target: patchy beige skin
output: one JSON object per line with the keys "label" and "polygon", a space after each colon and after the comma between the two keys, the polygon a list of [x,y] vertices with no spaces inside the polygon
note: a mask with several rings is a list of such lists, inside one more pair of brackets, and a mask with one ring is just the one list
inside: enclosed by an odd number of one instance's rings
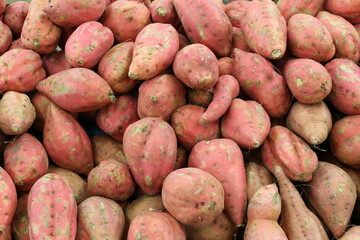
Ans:
{"label": "patchy beige skin", "polygon": [[17,204],[17,194],[15,186],[11,178],[8,174],[4,169],[0,167],[0,205],[2,206],[0,209],[0,215],[2,216],[0,219],[0,236],[11,224],[11,222],[15,213],[16,208]]}

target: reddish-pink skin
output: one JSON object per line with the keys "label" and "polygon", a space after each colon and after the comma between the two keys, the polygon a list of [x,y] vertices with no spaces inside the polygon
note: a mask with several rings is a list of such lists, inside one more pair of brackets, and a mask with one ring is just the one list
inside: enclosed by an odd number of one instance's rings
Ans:
{"label": "reddish-pink skin", "polygon": [[52,22],[60,26],[65,27],[76,27],[86,22],[93,21],[97,21],[101,16],[105,10],[106,0],[89,1],[77,0],[51,0],[48,4],[44,6],[43,11],[48,15]]}
{"label": "reddish-pink skin", "polygon": [[256,192],[258,190],[262,187],[270,184],[273,183],[273,177],[272,175],[260,161],[255,160],[255,162],[252,158],[245,166],[246,178],[247,183],[246,184],[247,197],[249,201]]}
{"label": "reddish-pink skin", "polygon": [[149,7],[150,12],[151,14],[152,22],[165,23],[171,24],[172,25],[176,28],[181,25],[181,23],[173,4],[173,0],[154,0],[156,1],[152,1]]}
{"label": "reddish-pink skin", "polygon": [[155,212],[148,211],[136,216],[130,223],[129,231],[127,237],[128,240],[149,239],[177,240],[186,240],[186,234],[183,226],[172,216],[168,213],[153,211]]}
{"label": "reddish-pink skin", "polygon": [[29,92],[35,90],[37,83],[44,79],[46,75],[45,71],[42,66],[42,62],[39,54],[31,50],[19,49],[15,49],[8,51],[0,57],[0,91],[6,91]]}
{"label": "reddish-pink skin", "polygon": [[184,35],[180,33],[178,34],[179,36],[179,50],[180,50],[187,46],[191,44],[187,37]]}
{"label": "reddish-pink skin", "polygon": [[141,30],[150,23],[150,10],[142,3],[134,1],[113,1],[106,9],[103,15],[99,20],[103,25],[107,27],[112,31],[117,42],[135,41],[136,37]]}
{"label": "reddish-pink skin", "polygon": [[360,11],[360,2],[356,0],[344,0],[340,1],[332,0],[326,0],[324,6],[324,10],[328,11],[334,14],[345,17],[348,16],[352,16],[359,15]]}
{"label": "reddish-pink skin", "polygon": [[63,177],[57,174],[52,173],[48,173],[37,181],[32,188],[29,194],[28,203],[29,225],[29,230],[30,240],[41,239],[75,239],[77,227],[77,205],[72,191],[69,185]]}
{"label": "reddish-pink skin", "polygon": [[81,203],[78,207],[78,215],[77,232],[76,239],[86,240],[101,239],[116,239],[120,240],[122,238],[125,222],[125,218],[124,213],[122,209],[119,204],[112,200],[101,197],[94,196],[87,199]]}
{"label": "reddish-pink skin", "polygon": [[341,240],[356,240],[360,239],[360,226],[354,226],[352,227],[348,230],[346,232],[341,238],[338,239]]}
{"label": "reddish-pink skin", "polygon": [[291,93],[284,78],[279,74],[275,70],[271,63],[259,54],[254,53],[250,53],[237,49],[235,52],[235,61],[233,71],[233,75],[239,82],[241,91],[248,95],[252,99],[260,103],[266,110],[270,117],[275,118],[279,118],[285,116],[290,110],[292,98]]}
{"label": "reddish-pink skin", "polygon": [[274,173],[274,166],[281,166],[289,179],[295,181],[308,182],[312,177],[312,173],[316,170],[318,163],[318,159],[316,154],[305,141],[286,128],[278,125],[271,128],[270,132],[261,149],[262,161],[270,172]]}
{"label": "reddish-pink skin", "polygon": [[72,68],[72,67],[66,58],[65,53],[64,51],[58,51],[60,52],[55,52],[50,54],[43,57],[42,60],[43,65],[42,65],[48,76],[52,75],[58,72]]}
{"label": "reddish-pink skin", "polygon": [[137,36],[135,42],[132,61],[130,65],[128,75],[131,79],[138,80],[145,80],[156,76],[171,65],[179,49],[179,39],[177,31],[172,25],[160,23],[152,23],[143,28]]}
{"label": "reddish-pink skin", "polygon": [[188,161],[189,153],[184,147],[179,144],[177,146],[177,151],[176,160],[174,166],[174,170],[181,168],[183,168],[187,166]]}
{"label": "reddish-pink skin", "polygon": [[126,158],[123,151],[123,144],[106,134],[96,134],[90,138],[90,142],[91,140],[93,154],[95,166],[99,165],[101,161],[112,159],[125,163],[126,163]]}
{"label": "reddish-pink skin", "polygon": [[189,156],[188,162],[188,166],[201,169],[209,173],[217,179],[223,185],[225,196],[225,211],[232,221],[234,223],[238,226],[242,225],[246,212],[247,201],[246,188],[246,177],[243,156],[241,150],[235,142],[229,139],[222,138],[208,141],[202,141],[197,143],[192,150]]}
{"label": "reddish-pink skin", "polygon": [[90,172],[94,165],[90,140],[84,129],[82,127],[72,116],[54,104],[50,104],[47,111],[44,128],[43,137],[43,144],[51,160],[60,167],[86,175]]}
{"label": "reddish-pink skin", "polygon": [[357,15],[345,17],[343,17],[351,23],[354,24],[360,24],[360,14]]}
{"label": "reddish-pink skin", "polygon": [[319,103],[325,99],[329,95],[332,88],[332,82],[331,77],[325,67],[319,63],[313,60],[309,59],[289,59],[285,64],[282,71],[285,78],[288,86],[293,95],[298,101],[302,103],[309,104]]}
{"label": "reddish-pink skin", "polygon": [[16,208],[15,214],[12,221],[12,230],[14,237],[14,239],[24,240],[28,240],[30,239],[29,232],[29,227],[28,206],[28,199],[29,193],[25,193],[18,197],[17,207]]}
{"label": "reddish-pink skin", "polygon": [[97,65],[101,58],[112,46],[114,42],[114,36],[110,29],[102,25],[100,22],[91,21],[82,24],[74,31],[68,39],[65,45],[65,54],[66,58],[70,64],[74,67],[82,67],[91,69]]}
{"label": "reddish-pink skin", "polygon": [[227,111],[222,119],[221,126],[221,132],[224,137],[231,139],[237,143],[240,147],[246,150],[251,149],[255,149],[261,146],[268,134],[270,130],[271,124],[269,116],[266,112],[262,105],[255,101],[251,101],[249,100],[245,101],[239,98],[234,98],[231,102]]}
{"label": "reddish-pink skin", "polygon": [[244,239],[249,240],[258,240],[269,239],[284,240],[288,240],[288,238],[285,233],[284,231],[276,221],[272,221],[263,219],[259,219],[257,220],[249,221],[247,224],[244,235]]}
{"label": "reddish-pink skin", "polygon": [[6,230],[11,224],[11,222],[15,213],[16,208],[17,204],[17,194],[15,185],[9,174],[1,167],[0,168],[0,207],[1,205],[0,212],[0,216],[2,216],[0,219],[0,234]]}
{"label": "reddish-pink skin", "polygon": [[186,46],[177,53],[173,63],[173,70],[177,78],[183,82],[187,86],[194,89],[199,90],[208,90],[213,88],[218,80],[219,76],[219,70],[217,58],[214,54],[209,48],[202,44],[197,43]]}
{"label": "reddish-pink skin", "polygon": [[326,11],[320,11],[315,17],[322,22],[329,31],[334,41],[335,46],[336,50],[334,58],[344,58],[349,59],[355,62],[358,62],[360,58],[360,37],[357,33],[355,28],[352,24],[342,17],[334,14],[332,14]]}
{"label": "reddish-pink skin", "polygon": [[241,28],[241,23],[243,20],[246,8],[249,4],[249,2],[244,0],[238,0],[229,3],[225,5],[224,10],[225,8],[225,12],[229,18],[233,27],[240,28]]}
{"label": "reddish-pink skin", "polygon": [[213,88],[208,90],[198,90],[190,88],[187,88],[187,98],[189,103],[192,104],[197,105],[202,107],[207,108],[213,99],[213,94],[214,90]]}
{"label": "reddish-pink skin", "polygon": [[131,64],[134,45],[134,42],[125,42],[116,45],[106,52],[104,56],[100,60],[98,65],[98,69],[97,73],[108,83],[115,94],[123,94],[128,93],[136,88],[140,83],[139,81],[130,79],[128,76],[128,72],[130,64]]}
{"label": "reddish-pink skin", "polygon": [[288,30],[288,46],[294,56],[301,58],[309,58],[319,62],[325,62],[333,58],[336,49],[331,35],[323,23],[316,18],[308,14],[295,14],[289,19],[287,28]]}
{"label": "reddish-pink skin", "polygon": [[21,38],[19,38],[17,39],[11,43],[11,44],[7,51],[14,49],[28,49],[22,45]]}
{"label": "reddish-pink skin", "polygon": [[214,94],[213,99],[209,105],[206,110],[202,115],[199,121],[200,124],[205,124],[208,122],[213,122],[219,120],[225,113],[228,109],[230,105],[232,100],[238,96],[240,92],[240,87],[238,82],[233,76],[229,75],[221,75],[219,79],[214,88]]}
{"label": "reddish-pink skin", "polygon": [[26,17],[28,13],[29,5],[29,3],[24,1],[20,1],[18,2],[13,2],[6,7],[3,17],[3,21],[11,30],[14,37],[19,37]]}
{"label": "reddish-pink skin", "polygon": [[8,49],[10,46],[12,42],[12,35],[11,30],[7,25],[0,21],[0,55],[4,54]]}
{"label": "reddish-pink skin", "polygon": [[0,15],[3,14],[6,8],[7,0],[0,0]]}
{"label": "reddish-pink skin", "polygon": [[135,190],[135,184],[131,174],[128,166],[124,163],[120,162],[116,160],[109,159],[102,162],[90,172],[87,179],[88,185],[88,193],[92,196],[100,196],[111,199],[123,201],[127,199],[132,196]]}
{"label": "reddish-pink skin", "polygon": [[48,77],[36,85],[36,89],[41,93],[48,97],[49,99],[63,109],[72,112],[86,112],[98,110],[116,101],[115,97],[110,87],[106,81],[93,71],[85,68],[73,68],[59,72]]}
{"label": "reddish-pink skin", "polygon": [[356,169],[360,169],[360,115],[355,115],[353,116],[348,116],[343,118],[335,123],[329,136],[329,141],[331,150],[334,155],[338,160],[346,165]]}
{"label": "reddish-pink skin", "polygon": [[27,16],[24,23],[21,33],[21,40],[24,46],[29,49],[33,50],[40,54],[48,54],[52,52],[56,49],[59,40],[61,36],[61,28],[53,23],[49,18],[47,14],[42,10],[47,6],[49,2],[48,0],[32,0],[30,3]]}
{"label": "reddish-pink skin", "polygon": [[310,16],[315,16],[322,8],[324,0],[280,0],[277,2],[277,6],[279,10],[284,17],[287,22],[294,14],[301,13],[312,15]]}
{"label": "reddish-pink skin", "polygon": [[176,110],[173,114],[171,120],[171,124],[176,134],[178,142],[187,150],[191,150],[197,142],[204,140],[210,140],[221,137],[219,122],[219,120],[205,124],[199,124],[199,119],[206,109],[202,107],[195,105],[188,104],[181,107]]}
{"label": "reddish-pink skin", "polygon": [[284,54],[286,49],[287,33],[286,22],[283,16],[282,16],[275,3],[271,1],[251,1],[246,8],[241,26],[245,39],[252,51],[257,53],[266,58],[271,59],[280,59]]}
{"label": "reddish-pink skin", "polygon": [[28,133],[24,133],[16,138],[13,142],[6,146],[4,153],[4,168],[12,178],[19,191],[29,191],[34,183],[41,177],[47,173],[49,163],[47,154],[43,146],[35,137]]}
{"label": "reddish-pink skin", "polygon": [[113,103],[99,110],[96,115],[96,121],[98,126],[105,132],[111,136],[118,141],[122,142],[124,133],[127,127],[131,124],[135,122],[140,119],[137,112],[137,97],[133,94],[125,94],[118,97],[116,103]]}
{"label": "reddish-pink skin", "polygon": [[233,27],[233,34],[231,51],[231,55],[234,55],[235,49],[237,48],[247,52],[251,51],[249,46],[245,39],[244,33],[241,28],[235,27]]}
{"label": "reddish-pink skin", "polygon": [[150,117],[146,117],[130,125],[125,131],[123,141],[123,149],[132,174],[137,184],[149,195],[154,195],[160,193],[163,182],[167,175],[174,170],[177,151],[177,145],[176,136],[174,131],[169,124],[160,118]]}
{"label": "reddish-pink skin", "polygon": [[206,171],[196,168],[189,167],[187,168],[181,168],[170,173],[164,181],[162,192],[162,199],[166,210],[180,222],[186,225],[196,227],[206,227],[212,224],[213,221],[220,215],[224,208],[224,190],[220,182],[216,178]]}
{"label": "reddish-pink skin", "polygon": [[348,59],[334,59],[327,63],[325,67],[330,75],[332,80],[332,89],[327,99],[331,104],[335,108],[341,112],[350,115],[355,115],[360,114],[360,92],[359,94],[360,86],[360,68],[357,64],[352,61]]}
{"label": "reddish-pink skin", "polygon": [[139,93],[137,109],[138,114],[140,118],[149,117],[160,117],[166,121],[169,122],[173,113],[177,108],[182,106],[186,104],[186,91],[185,87],[180,80],[173,75],[169,74],[163,74],[157,76],[142,83],[139,89]]}
{"label": "reddish-pink skin", "polygon": [[14,239],[12,237],[12,231],[13,233],[12,229],[12,225],[11,225],[4,231],[6,232],[0,233],[0,239],[3,240],[10,240]]}
{"label": "reddish-pink skin", "polygon": [[223,6],[216,0],[198,0],[194,1],[190,0],[173,0],[173,4],[179,16],[187,36],[192,43],[199,43],[208,47],[215,54],[220,57],[224,57],[229,55],[232,38],[232,25],[224,10]]}
{"label": "reddish-pink skin", "polygon": [[355,24],[354,26],[359,36],[360,36],[360,22],[359,24]]}
{"label": "reddish-pink skin", "polygon": [[219,71],[219,76],[226,75],[232,75],[233,66],[234,62],[234,59],[229,57],[225,57],[218,59]]}

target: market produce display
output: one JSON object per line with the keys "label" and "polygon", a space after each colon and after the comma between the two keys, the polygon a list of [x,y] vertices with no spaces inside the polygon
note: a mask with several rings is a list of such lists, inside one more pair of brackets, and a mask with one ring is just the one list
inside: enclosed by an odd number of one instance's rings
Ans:
{"label": "market produce display", "polygon": [[360,0],[62,0],[0,0],[0,240],[279,240],[360,240]]}

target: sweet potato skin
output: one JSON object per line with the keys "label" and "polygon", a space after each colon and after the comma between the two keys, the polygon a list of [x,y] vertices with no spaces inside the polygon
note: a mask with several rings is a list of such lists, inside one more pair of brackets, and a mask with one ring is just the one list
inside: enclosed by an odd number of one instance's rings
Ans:
{"label": "sweet potato skin", "polygon": [[286,240],[288,239],[284,231],[279,225],[276,221],[272,221],[261,219],[260,219],[249,222],[245,230],[244,236],[244,240],[256,240],[269,239]]}
{"label": "sweet potato skin", "polygon": [[257,190],[264,186],[269,185],[273,182],[273,178],[271,174],[261,162],[262,161],[254,160],[256,161],[251,161],[247,162],[245,166],[246,168],[246,183],[247,199],[250,200]]}
{"label": "sweet potato skin", "polygon": [[345,0],[340,2],[333,0],[327,0],[326,2],[325,0],[324,8],[325,10],[337,15],[345,17],[348,16],[352,16],[359,15],[360,11],[360,4],[358,1],[350,0]]}
{"label": "sweet potato skin", "polygon": [[190,88],[187,88],[187,94],[186,94],[188,102],[191,104],[200,106],[204,108],[208,107],[209,105],[213,99],[214,93],[213,89],[207,90],[198,90]]}
{"label": "sweet potato skin", "polygon": [[11,29],[13,37],[19,38],[18,37],[20,36],[23,25],[26,17],[28,13],[29,5],[29,3],[24,1],[20,1],[18,2],[14,2],[9,4],[6,8],[3,17],[3,23],[5,24]]}
{"label": "sweet potato skin", "polygon": [[232,71],[233,67],[234,59],[230,57],[225,57],[218,59],[219,69],[219,76],[226,75],[232,75]]}
{"label": "sweet potato skin", "polygon": [[123,151],[123,144],[116,140],[106,134],[99,134],[92,136],[90,139],[91,142],[95,166],[99,165],[101,161],[112,159],[117,160],[121,162],[126,163],[126,159],[125,155]]}
{"label": "sweet potato skin", "polygon": [[154,0],[156,1],[152,1],[149,7],[150,12],[151,14],[151,18],[153,22],[166,23],[173,25],[176,29],[181,24],[180,20],[174,7],[173,2],[172,0]]}
{"label": "sweet potato skin", "polygon": [[18,198],[16,210],[14,216],[12,220],[12,230],[14,239],[28,240],[30,239],[29,234],[29,227],[28,206],[28,199],[29,193],[25,193],[17,197]]}
{"label": "sweet potato skin", "polygon": [[2,217],[0,220],[0,236],[8,229],[14,216],[16,209],[18,200],[17,199],[17,194],[15,185],[8,173],[1,166],[0,168],[0,194],[1,198],[0,199],[0,203],[2,207],[0,209],[0,213]]}
{"label": "sweet potato skin", "polygon": [[340,240],[356,240],[360,239],[360,227],[358,226],[354,226],[352,227],[348,230],[346,232],[341,238],[338,239]]}
{"label": "sweet potato skin", "polygon": [[308,14],[312,16],[315,16],[322,8],[324,1],[325,0],[312,0],[308,1],[300,0],[280,0],[277,2],[277,6],[287,22],[293,15],[300,13]]}
{"label": "sweet potato skin", "polygon": [[47,74],[47,76],[49,76],[58,72],[60,72],[64,70],[72,68],[72,67],[66,58],[65,53],[64,51],[59,51],[51,54],[47,55],[42,58],[43,67]]}

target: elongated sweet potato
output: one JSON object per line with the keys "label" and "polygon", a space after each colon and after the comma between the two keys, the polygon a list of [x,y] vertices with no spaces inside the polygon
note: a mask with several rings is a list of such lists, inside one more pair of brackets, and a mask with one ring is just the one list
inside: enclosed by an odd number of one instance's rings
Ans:
{"label": "elongated sweet potato", "polygon": [[99,165],[101,161],[112,159],[125,163],[126,163],[126,159],[125,155],[123,151],[123,146],[120,142],[105,134],[99,134],[92,136],[90,139],[92,146],[94,161],[95,166]]}
{"label": "elongated sweet potato", "polygon": [[0,209],[0,215],[2,216],[0,219],[0,237],[8,229],[14,216],[16,210],[17,202],[17,194],[15,185],[8,173],[1,167],[0,168],[0,205],[2,206]]}
{"label": "elongated sweet potato", "polygon": [[176,54],[179,50],[179,40],[177,31],[172,25],[160,23],[152,23],[143,28],[139,33],[136,38],[133,53],[133,57],[129,69],[128,75],[131,79],[138,80],[145,80],[154,77],[170,66],[175,57]]}
{"label": "elongated sweet potato", "polygon": [[[18,197],[17,205],[16,210],[14,216],[12,220],[12,230],[14,238],[15,239],[24,240],[28,240],[30,239],[29,232],[29,227],[28,206],[28,199],[29,193],[24,193]],[[0,236],[1,238],[1,234],[0,232]]]}
{"label": "elongated sweet potato", "polygon": [[21,31],[24,24],[24,22],[28,13],[29,5],[29,3],[24,1],[20,1],[16,2],[13,2],[8,5],[5,10],[3,17],[3,22],[11,29],[13,37],[17,37],[16,38],[20,37]]}
{"label": "elongated sweet potato", "polygon": [[64,51],[58,51],[45,56],[42,59],[43,67],[47,74],[47,76],[49,76],[58,72],[72,68],[72,67],[66,58],[65,53]]}
{"label": "elongated sweet potato", "polygon": [[325,0],[279,0],[275,2],[277,2],[277,6],[281,13],[284,17],[287,22],[293,15],[300,13],[309,14],[307,15],[315,16],[322,8],[324,1]]}

